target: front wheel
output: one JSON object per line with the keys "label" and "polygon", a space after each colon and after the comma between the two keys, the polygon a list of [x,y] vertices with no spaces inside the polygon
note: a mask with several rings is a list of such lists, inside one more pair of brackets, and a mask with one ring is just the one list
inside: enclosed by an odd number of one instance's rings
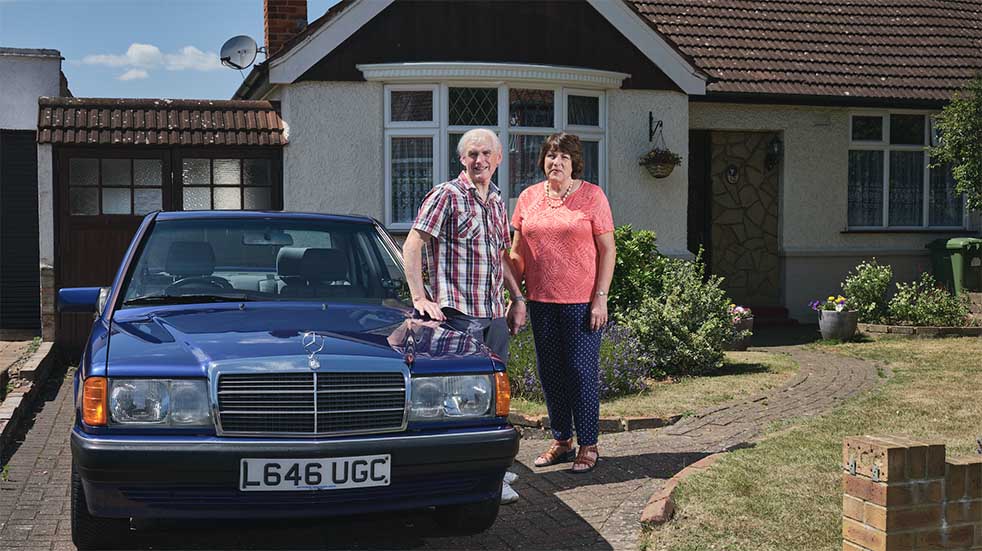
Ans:
{"label": "front wheel", "polygon": [[119,548],[127,546],[129,534],[129,519],[123,519],[94,517],[89,513],[81,479],[73,463],[71,473],[71,518],[72,540],[78,549],[83,550]]}
{"label": "front wheel", "polygon": [[500,484],[499,492],[493,499],[476,503],[438,507],[436,513],[436,519],[438,523],[458,535],[473,535],[481,533],[491,528],[497,517],[500,506]]}

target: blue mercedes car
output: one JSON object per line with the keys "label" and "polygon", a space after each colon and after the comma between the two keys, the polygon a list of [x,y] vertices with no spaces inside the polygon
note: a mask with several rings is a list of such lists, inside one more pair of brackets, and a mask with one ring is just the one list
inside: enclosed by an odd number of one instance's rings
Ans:
{"label": "blue mercedes car", "polygon": [[72,432],[72,530],[74,543],[83,550],[118,545],[133,519],[188,518],[310,517],[432,507],[441,524],[469,534],[488,529],[497,516],[502,476],[518,451],[518,435],[507,421],[511,396],[503,362],[481,343],[438,323],[415,319],[408,300],[400,252],[376,221],[361,217],[279,212],[166,212],[149,214],[139,227],[110,288],[60,289],[59,309],[69,312],[95,312],[95,320],[74,380],[77,416]]}

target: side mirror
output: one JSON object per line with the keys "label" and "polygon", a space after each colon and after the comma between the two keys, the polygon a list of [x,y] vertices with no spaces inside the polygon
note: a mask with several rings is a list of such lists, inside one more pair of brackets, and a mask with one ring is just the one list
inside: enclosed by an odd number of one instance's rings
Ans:
{"label": "side mirror", "polygon": [[108,288],[92,287],[85,287],[81,288],[64,288],[58,291],[57,310],[64,313],[88,313],[97,312],[101,313],[102,308],[108,295]]}

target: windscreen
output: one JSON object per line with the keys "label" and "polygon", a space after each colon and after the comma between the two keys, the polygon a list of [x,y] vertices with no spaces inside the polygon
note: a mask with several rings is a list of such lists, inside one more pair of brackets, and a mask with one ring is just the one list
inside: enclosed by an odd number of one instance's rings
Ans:
{"label": "windscreen", "polygon": [[124,283],[123,307],[152,303],[237,300],[346,302],[404,301],[408,296],[400,254],[386,235],[373,224],[304,219],[184,219],[157,221],[140,250],[135,266]]}

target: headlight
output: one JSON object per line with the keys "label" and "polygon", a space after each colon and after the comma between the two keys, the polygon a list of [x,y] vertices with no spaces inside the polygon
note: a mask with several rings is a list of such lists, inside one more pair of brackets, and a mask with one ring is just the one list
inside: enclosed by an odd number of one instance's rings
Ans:
{"label": "headlight", "polygon": [[412,380],[410,421],[432,421],[444,419],[472,418],[491,415],[495,392],[491,375],[465,375],[458,376],[420,377]]}
{"label": "headlight", "polygon": [[208,397],[206,380],[122,379],[112,379],[110,383],[109,402],[112,424],[137,424],[179,427],[207,426],[212,424]]}

